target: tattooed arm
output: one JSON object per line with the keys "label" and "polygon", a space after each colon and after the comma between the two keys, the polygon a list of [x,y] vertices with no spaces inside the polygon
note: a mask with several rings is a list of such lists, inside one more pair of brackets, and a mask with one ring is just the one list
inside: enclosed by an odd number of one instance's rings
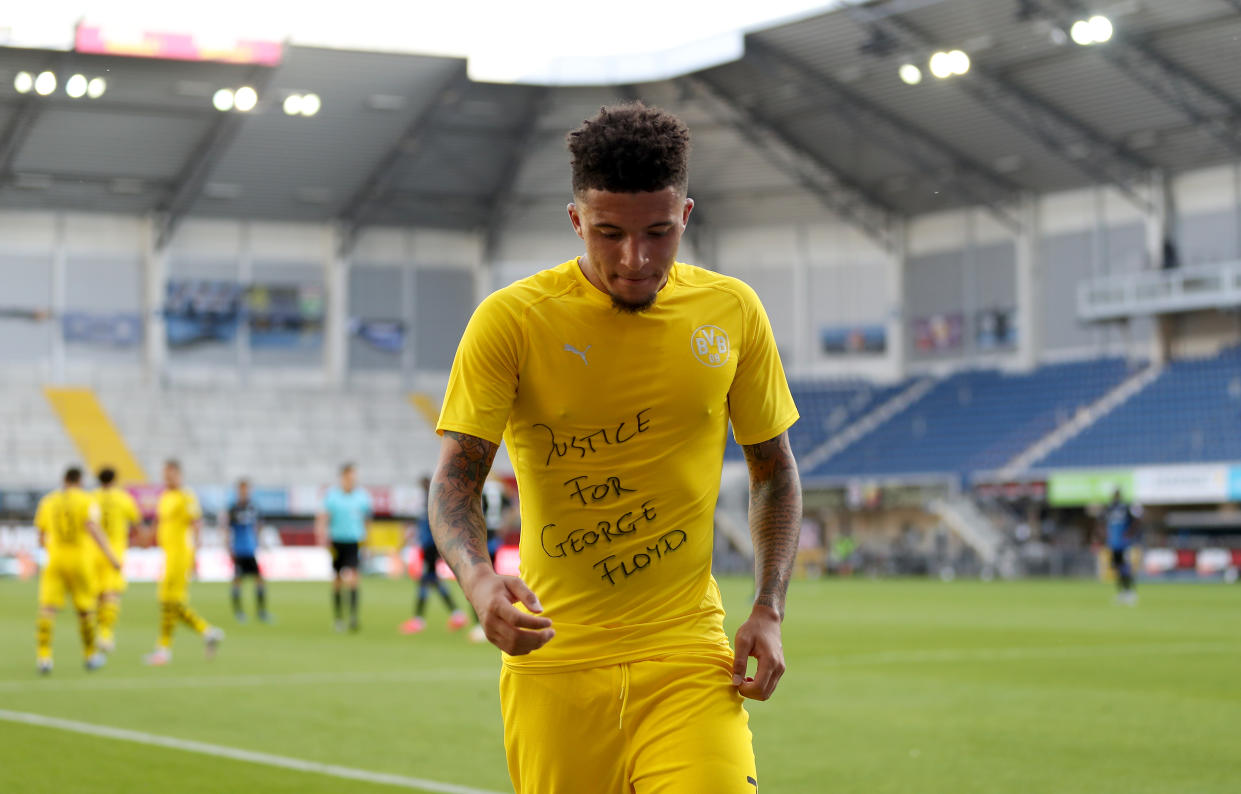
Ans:
{"label": "tattooed arm", "polygon": [[[755,554],[756,596],[750,617],[739,629],[735,639],[734,682],[743,696],[759,700],[769,699],[785,669],[781,640],[780,625],[784,616],[786,594],[799,536],[802,513],[801,489],[799,477],[786,432],[768,441],[743,447],[750,475],[750,496],[749,519]],[[750,656],[758,661],[753,679],[745,676]]]}
{"label": "tattooed arm", "polygon": [[542,646],[552,638],[551,621],[516,609],[513,604],[520,601],[532,612],[542,612],[542,607],[534,593],[517,577],[499,576],[493,568],[487,551],[486,532],[481,503],[482,489],[497,450],[496,444],[468,434],[446,431],[443,436],[439,462],[429,490],[428,514],[434,539],[447,564],[451,567],[478,616],[487,638],[503,651],[515,655],[527,653]]}

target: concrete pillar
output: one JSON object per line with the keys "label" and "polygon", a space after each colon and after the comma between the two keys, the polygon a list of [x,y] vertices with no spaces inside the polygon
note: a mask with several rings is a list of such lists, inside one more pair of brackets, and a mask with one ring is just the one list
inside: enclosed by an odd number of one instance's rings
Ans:
{"label": "concrete pillar", "polygon": [[[494,275],[494,262],[487,259],[484,242],[480,234],[471,266],[473,279],[475,302],[476,306],[494,291],[495,287],[493,283]],[[496,245],[496,251],[500,250],[499,244]]]}
{"label": "concrete pillar", "polygon": [[[1164,240],[1174,239],[1175,211],[1172,183],[1169,177],[1161,172],[1154,172],[1151,177],[1149,189],[1152,209],[1144,215],[1148,267],[1153,270],[1161,269],[1164,261]],[[1150,356],[1155,363],[1163,363],[1169,358],[1175,333],[1175,324],[1171,316],[1161,316],[1156,318]]]}
{"label": "concrete pillar", "polygon": [[962,328],[963,342],[962,349],[967,360],[974,360],[978,355],[976,325],[979,309],[978,271],[979,267],[977,251],[977,210],[969,207],[964,214],[964,245],[962,249]]}
{"label": "concrete pillar", "polygon": [[1241,159],[1234,163],[1233,172],[1234,204],[1234,210],[1236,226],[1236,247],[1234,252],[1235,258],[1241,260]]}
{"label": "concrete pillar", "polygon": [[156,215],[149,214],[144,218],[143,231],[142,272],[142,303],[144,354],[144,374],[148,384],[159,384],[164,379],[167,356],[167,343],[163,311],[168,271],[168,248],[158,246],[159,224]]}
{"label": "concrete pillar", "polygon": [[336,224],[329,223],[323,226],[323,242],[325,297],[324,338],[324,372],[326,384],[331,387],[342,387],[345,380],[348,325],[348,275],[349,257],[341,250],[341,231]]}
{"label": "concrete pillar", "polygon": [[1161,172],[1152,173],[1149,189],[1151,210],[1144,214],[1144,223],[1147,248],[1148,267],[1153,270],[1161,269],[1164,258],[1164,240],[1175,240],[1175,206],[1171,178]]}
{"label": "concrete pillar", "polygon": [[894,249],[888,253],[886,263],[889,288],[890,306],[886,319],[886,337],[887,359],[889,374],[894,381],[905,378],[908,353],[907,343],[909,336],[905,307],[907,303],[907,297],[905,293],[906,276],[910,243],[910,224],[908,220],[902,219],[896,222],[900,225],[898,233],[894,235],[896,242]]}
{"label": "concrete pillar", "polygon": [[401,316],[405,330],[401,360],[403,377],[406,388],[410,388],[415,384],[418,363],[415,330],[417,318],[417,281],[412,232],[407,231],[403,236],[404,262],[401,267],[402,312]]}
{"label": "concrete pillar", "polygon": [[53,383],[63,384],[65,380],[66,356],[64,332],[64,318],[67,302],[67,243],[66,220],[64,212],[57,212],[54,217],[54,232],[52,253],[49,304],[51,319],[50,350],[51,371],[50,376]]}
{"label": "concrete pillar", "polygon": [[[241,221],[238,259],[237,264],[237,279],[242,288],[242,299],[243,307],[249,308],[249,290],[254,286],[254,270],[251,221]],[[235,339],[235,350],[240,379],[242,383],[249,383],[252,367],[252,354],[249,317],[244,315],[240,322]]]}
{"label": "concrete pillar", "polygon": [[1023,199],[1021,211],[1023,229],[1015,238],[1017,303],[1017,358],[1019,370],[1030,371],[1037,367],[1043,348],[1043,308],[1041,274],[1041,223],[1040,200],[1035,196],[1028,196]]}
{"label": "concrete pillar", "polygon": [[812,299],[809,283],[809,272],[811,255],[806,224],[798,224],[795,231],[797,255],[794,259],[792,276],[793,302],[792,310],[794,331],[792,361],[785,363],[786,370],[790,368],[798,372],[804,372],[812,366],[814,355],[814,339]]}

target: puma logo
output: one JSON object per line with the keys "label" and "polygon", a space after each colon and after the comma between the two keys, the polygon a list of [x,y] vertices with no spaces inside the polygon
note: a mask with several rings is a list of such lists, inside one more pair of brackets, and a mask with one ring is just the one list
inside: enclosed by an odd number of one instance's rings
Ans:
{"label": "puma logo", "polygon": [[573,353],[581,358],[585,365],[589,365],[587,358],[587,354],[593,345],[588,345],[584,350],[580,350],[569,344],[565,344],[563,348],[564,351]]}

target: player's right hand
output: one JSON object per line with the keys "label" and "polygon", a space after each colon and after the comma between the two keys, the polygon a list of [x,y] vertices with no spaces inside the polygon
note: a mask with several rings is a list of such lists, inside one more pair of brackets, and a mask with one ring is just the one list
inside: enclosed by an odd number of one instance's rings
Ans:
{"label": "player's right hand", "polygon": [[492,573],[474,580],[467,595],[477,613],[487,639],[502,651],[511,655],[523,655],[540,648],[552,639],[555,633],[550,619],[518,610],[513,604],[521,601],[532,613],[542,612],[542,606],[537,597],[519,577],[505,576]]}

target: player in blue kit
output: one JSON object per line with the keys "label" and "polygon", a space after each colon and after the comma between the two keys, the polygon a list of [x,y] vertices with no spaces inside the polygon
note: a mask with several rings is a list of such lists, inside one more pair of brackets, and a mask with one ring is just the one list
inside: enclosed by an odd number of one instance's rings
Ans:
{"label": "player in blue kit", "polygon": [[1126,504],[1123,500],[1120,490],[1115,490],[1111,502],[1105,509],[1103,516],[1106,532],[1107,545],[1110,551],[1112,564],[1117,576],[1118,593],[1117,602],[1132,606],[1137,603],[1133,572],[1128,557],[1129,548],[1136,542],[1137,521],[1142,513],[1140,506]]}
{"label": "player in blue kit", "polygon": [[[458,608],[452,596],[439,576],[437,570],[440,554],[433,538],[427,516],[423,515],[418,519],[417,538],[422,555],[422,569],[419,581],[413,617],[401,624],[400,631],[404,634],[417,634],[425,629],[425,609],[429,590],[434,589],[440,596],[450,613],[447,625],[450,631],[458,631],[468,622],[465,613]],[[423,477],[420,483],[425,497],[430,485],[430,477]]]}
{"label": "player in blue kit", "polygon": [[265,580],[257,561],[259,513],[251,498],[249,481],[243,478],[237,483],[237,498],[227,511],[227,526],[230,549],[234,565],[234,574],[231,591],[232,604],[235,618],[243,623],[246,619],[241,600],[241,585],[244,577],[249,576],[255,579],[255,595],[258,619],[267,624],[271,619],[267,609]]}

